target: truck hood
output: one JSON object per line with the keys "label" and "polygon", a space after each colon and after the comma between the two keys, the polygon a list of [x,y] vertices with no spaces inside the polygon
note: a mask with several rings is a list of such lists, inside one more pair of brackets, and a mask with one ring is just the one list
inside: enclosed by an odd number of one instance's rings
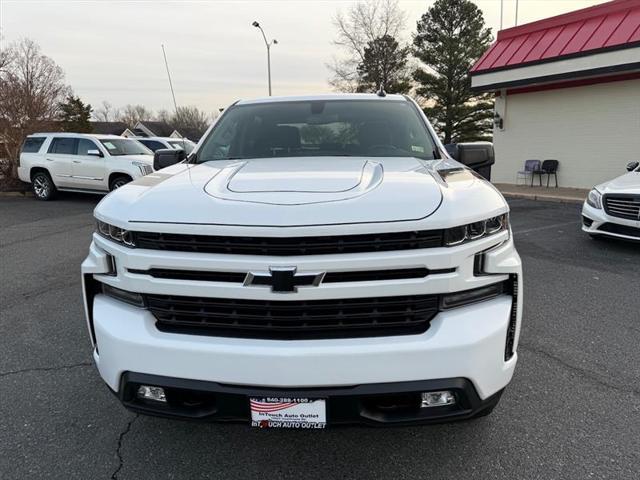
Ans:
{"label": "truck hood", "polygon": [[617,193],[636,194],[640,194],[640,172],[633,171],[620,176],[608,182],[601,184],[596,187],[601,193]]}
{"label": "truck hood", "polygon": [[423,219],[434,213],[442,203],[442,192],[426,162],[410,157],[377,158],[353,157],[294,157],[255,159],[236,161],[214,161],[196,165],[178,164],[140,178],[107,196],[96,209],[96,214],[105,219],[112,218],[134,222],[260,226],[297,226],[402,221]]}

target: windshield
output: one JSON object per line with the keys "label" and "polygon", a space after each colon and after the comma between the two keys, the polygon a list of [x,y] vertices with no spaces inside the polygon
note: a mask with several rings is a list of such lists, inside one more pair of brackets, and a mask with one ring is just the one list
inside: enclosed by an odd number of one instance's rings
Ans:
{"label": "windshield", "polygon": [[277,157],[324,156],[414,157],[431,160],[436,156],[434,143],[416,108],[409,101],[377,100],[332,100],[279,102],[233,106],[227,110],[199,150],[197,163],[215,160]]}
{"label": "windshield", "polygon": [[104,139],[100,140],[103,145],[111,156],[132,155],[153,155],[153,152],[136,140],[128,139]]}
{"label": "windshield", "polygon": [[187,155],[191,153],[195,147],[195,143],[185,139],[186,140],[172,140],[167,142],[174,148],[179,149],[183,149]]}

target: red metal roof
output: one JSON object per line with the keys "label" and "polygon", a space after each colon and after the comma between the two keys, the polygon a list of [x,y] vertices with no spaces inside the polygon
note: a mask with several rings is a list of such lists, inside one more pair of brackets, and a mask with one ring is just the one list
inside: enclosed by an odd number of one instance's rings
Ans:
{"label": "red metal roof", "polygon": [[507,29],[498,32],[497,40],[474,65],[471,70],[472,74],[494,70],[518,67],[531,63],[560,59],[566,56],[573,56],[608,49],[622,48],[636,44],[640,45],[640,0],[615,0],[603,4]]}

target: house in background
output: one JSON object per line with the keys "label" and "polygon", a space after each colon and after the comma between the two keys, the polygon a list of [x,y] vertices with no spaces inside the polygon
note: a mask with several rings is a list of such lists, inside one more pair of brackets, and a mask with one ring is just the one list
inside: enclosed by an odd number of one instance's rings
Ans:
{"label": "house in background", "polygon": [[127,125],[122,122],[113,122],[91,121],[91,125],[93,129],[92,133],[98,134],[115,135],[121,136],[127,129]]}
{"label": "house in background", "polygon": [[494,144],[496,159],[491,179],[498,183],[515,183],[516,173],[527,159],[557,159],[561,163],[558,175],[561,186],[587,188],[623,173],[628,162],[640,160],[640,0],[618,0],[500,31],[495,42],[471,69],[472,90],[479,92],[493,92],[496,96],[494,123]]}

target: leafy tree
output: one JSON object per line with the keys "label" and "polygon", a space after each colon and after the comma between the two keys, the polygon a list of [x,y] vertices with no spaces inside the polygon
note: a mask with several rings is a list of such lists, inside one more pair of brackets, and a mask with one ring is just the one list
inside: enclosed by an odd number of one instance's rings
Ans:
{"label": "leafy tree", "polygon": [[60,103],[70,93],[70,89],[64,82],[64,72],[53,60],[42,53],[39,45],[29,39],[22,39],[2,48],[0,55],[0,133],[4,141],[4,153],[9,160],[4,175],[13,180],[17,179],[17,163],[20,147],[26,135],[39,131],[51,129],[51,122],[57,117]]}
{"label": "leafy tree", "polygon": [[472,92],[469,71],[473,64],[484,52],[492,41],[491,29],[486,28],[481,10],[470,0],[437,0],[417,22],[417,32],[414,38],[414,54],[427,68],[418,67],[413,74],[413,78],[418,83],[417,94],[428,100],[424,109],[426,115],[434,122],[436,127],[443,136],[446,143],[489,139],[492,128],[493,102],[488,95],[477,95]]}
{"label": "leafy tree", "polygon": [[356,3],[345,14],[339,11],[333,20],[334,25],[337,30],[337,36],[333,43],[342,50],[342,56],[334,58],[332,63],[327,65],[332,74],[332,78],[328,81],[337,91],[356,92],[361,83],[361,75],[358,68],[365,60],[365,51],[367,47],[371,47],[376,40],[388,36],[399,39],[405,24],[405,14],[400,8],[397,0],[369,0]]}
{"label": "leafy tree", "polygon": [[408,56],[410,52],[410,47],[401,47],[396,39],[389,35],[384,35],[368,43],[364,50],[363,59],[357,68],[359,79],[357,91],[362,92],[369,92],[374,91],[382,85],[388,93],[407,93],[411,88],[411,81],[407,68]]}
{"label": "leafy tree", "polygon": [[74,97],[73,95],[69,95],[66,99],[66,101],[59,104],[60,112],[58,117],[61,122],[63,131],[81,133],[90,133],[93,129],[90,122],[92,110],[91,104],[84,104],[79,97]]}

